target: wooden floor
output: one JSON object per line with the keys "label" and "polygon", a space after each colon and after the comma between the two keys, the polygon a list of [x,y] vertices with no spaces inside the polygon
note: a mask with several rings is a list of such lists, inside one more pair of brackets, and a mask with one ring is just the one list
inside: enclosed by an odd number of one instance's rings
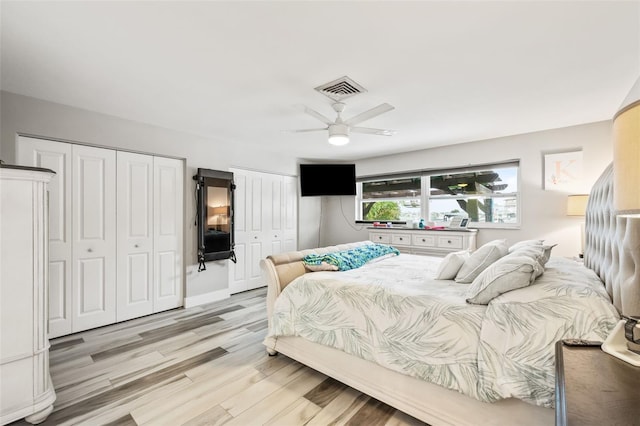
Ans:
{"label": "wooden floor", "polygon": [[[266,289],[259,289],[235,295],[224,301],[192,308],[175,310],[52,340],[50,354],[52,379],[57,396],[53,411],[44,425],[78,424],[95,425],[284,425],[425,425],[419,421],[282,355],[268,357],[261,343],[267,332],[265,300]],[[25,425],[24,420],[12,425]]]}

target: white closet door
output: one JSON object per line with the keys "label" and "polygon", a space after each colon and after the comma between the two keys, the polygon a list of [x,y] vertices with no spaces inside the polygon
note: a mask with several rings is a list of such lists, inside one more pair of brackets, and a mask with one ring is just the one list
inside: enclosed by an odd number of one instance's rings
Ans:
{"label": "white closet door", "polygon": [[232,294],[247,290],[246,280],[247,276],[247,263],[248,247],[251,241],[252,237],[249,232],[249,227],[247,209],[251,210],[251,201],[248,196],[250,192],[250,180],[245,172],[235,169],[230,169],[234,174],[234,183],[236,186],[234,193],[234,235],[235,245],[234,249],[237,261],[237,263],[229,262],[229,285],[230,293]]}
{"label": "white closet door", "polygon": [[267,255],[268,243],[266,237],[268,230],[267,226],[270,220],[269,199],[264,195],[270,191],[270,182],[261,173],[253,172],[249,177],[251,182],[249,198],[251,208],[245,211],[248,215],[249,231],[249,239],[245,261],[246,274],[245,291],[266,285],[261,281],[261,272],[259,266],[259,261]]}
{"label": "white closet door", "polygon": [[153,184],[154,166],[153,156],[117,151],[117,316],[117,321],[122,321],[153,313]]}
{"label": "white closet door", "polygon": [[116,211],[115,194],[116,152],[112,150],[76,145],[72,145],[73,161],[73,280],[73,332],[80,331],[116,322]]}
{"label": "white closet door", "polygon": [[17,161],[19,165],[47,168],[57,172],[48,185],[49,217],[49,303],[48,309],[49,315],[49,339],[72,333],[72,229],[71,222],[72,218],[71,209],[72,161],[70,144],[20,136],[18,140],[18,150]]}
{"label": "white closet door", "polygon": [[297,250],[297,178],[295,177],[271,174],[265,174],[264,179],[269,181],[271,189],[263,192],[264,202],[266,206],[265,210],[266,218],[270,226],[265,230],[264,235],[267,243],[264,257],[274,254]]}
{"label": "white closet door", "polygon": [[154,277],[153,300],[154,312],[157,312],[182,306],[183,302],[183,211],[184,205],[183,192],[184,172],[183,161],[169,158],[154,157]]}
{"label": "white closet door", "polygon": [[268,229],[266,225],[270,224],[271,218],[270,206],[271,202],[266,195],[271,193],[271,183],[266,174],[239,169],[232,169],[236,186],[234,194],[234,207],[235,251],[237,260],[237,264],[230,263],[229,287],[232,294],[263,286],[259,265],[260,260],[266,256],[267,250],[267,241]]}
{"label": "white closet door", "polygon": [[284,236],[283,223],[283,208],[284,198],[283,193],[284,189],[282,176],[276,175],[267,175],[266,179],[270,185],[270,189],[263,196],[267,205],[267,213],[269,217],[269,226],[265,233],[265,237],[267,241],[267,250],[264,254],[265,257],[273,254],[277,254],[283,252],[283,240]]}
{"label": "white closet door", "polygon": [[270,255],[297,249],[297,178],[274,174],[257,172],[240,169],[232,169],[236,186],[234,194],[234,208],[235,250],[238,264],[230,263],[229,285],[231,294],[259,287],[264,286],[259,265],[260,260]]}

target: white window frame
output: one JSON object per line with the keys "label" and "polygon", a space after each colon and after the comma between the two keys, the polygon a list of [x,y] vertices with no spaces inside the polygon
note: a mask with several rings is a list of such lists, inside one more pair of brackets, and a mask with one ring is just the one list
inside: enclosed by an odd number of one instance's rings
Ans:
{"label": "white window frame", "polygon": [[[382,176],[376,176],[375,178],[359,179],[356,184],[355,213],[357,222],[364,223],[372,223],[375,221],[362,219],[362,203],[370,199],[364,200],[363,197],[363,187],[362,183],[365,182],[396,179],[403,178],[421,178],[421,194],[420,199],[421,214],[424,214],[424,192],[422,188],[424,188],[424,183],[423,178],[420,173],[407,173],[409,174]],[[376,202],[389,201],[395,202],[395,201],[407,199],[407,197],[399,198],[379,198],[371,199]]]}
{"label": "white window frame", "polygon": [[[420,202],[422,219],[423,217],[427,222],[430,217],[430,203],[431,199],[452,199],[448,196],[430,196],[431,176],[445,174],[451,174],[462,173],[474,170],[484,170],[515,167],[517,168],[517,180],[518,184],[517,191],[503,194],[494,194],[490,196],[482,195],[472,195],[460,197],[465,199],[482,198],[516,198],[516,223],[469,222],[469,228],[476,228],[511,229],[520,229],[522,218],[521,200],[522,194],[520,160],[510,160],[508,161],[466,167],[417,171],[398,174],[381,175],[368,177],[358,178],[356,188],[355,207],[356,221],[362,223],[372,223],[372,221],[362,219],[362,203],[366,200],[363,200],[362,185],[363,182],[398,178],[403,177],[421,177],[421,191]],[[395,201],[398,199],[376,199],[376,201]]]}

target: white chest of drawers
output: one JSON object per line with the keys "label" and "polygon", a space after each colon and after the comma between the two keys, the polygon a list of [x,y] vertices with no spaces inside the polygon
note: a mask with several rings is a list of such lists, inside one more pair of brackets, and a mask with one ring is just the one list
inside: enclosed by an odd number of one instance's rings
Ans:
{"label": "white chest of drawers", "polygon": [[461,230],[426,230],[394,228],[377,228],[369,230],[369,239],[374,242],[392,245],[402,252],[406,253],[426,255],[443,256],[451,252],[476,248],[476,242],[477,230],[473,229]]}
{"label": "white chest of drawers", "polygon": [[24,417],[27,422],[36,424],[44,421],[53,408],[55,394],[49,374],[49,342],[47,338],[48,280],[48,228],[47,185],[54,173],[45,169],[28,168],[13,166],[1,166],[0,174],[0,424],[4,425]]}

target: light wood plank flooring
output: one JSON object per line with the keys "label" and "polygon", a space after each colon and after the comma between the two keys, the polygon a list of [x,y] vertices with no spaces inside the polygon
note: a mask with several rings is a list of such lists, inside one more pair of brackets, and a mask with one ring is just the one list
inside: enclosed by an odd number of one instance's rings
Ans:
{"label": "light wood plank flooring", "polygon": [[[266,334],[266,288],[235,295],[224,301],[187,309],[174,310],[52,340],[50,353],[52,378],[57,395],[53,412],[43,425],[84,424],[89,425],[283,425],[425,425],[419,421],[322,374],[282,355],[268,357],[261,343]],[[27,425],[23,420],[11,425]]]}

